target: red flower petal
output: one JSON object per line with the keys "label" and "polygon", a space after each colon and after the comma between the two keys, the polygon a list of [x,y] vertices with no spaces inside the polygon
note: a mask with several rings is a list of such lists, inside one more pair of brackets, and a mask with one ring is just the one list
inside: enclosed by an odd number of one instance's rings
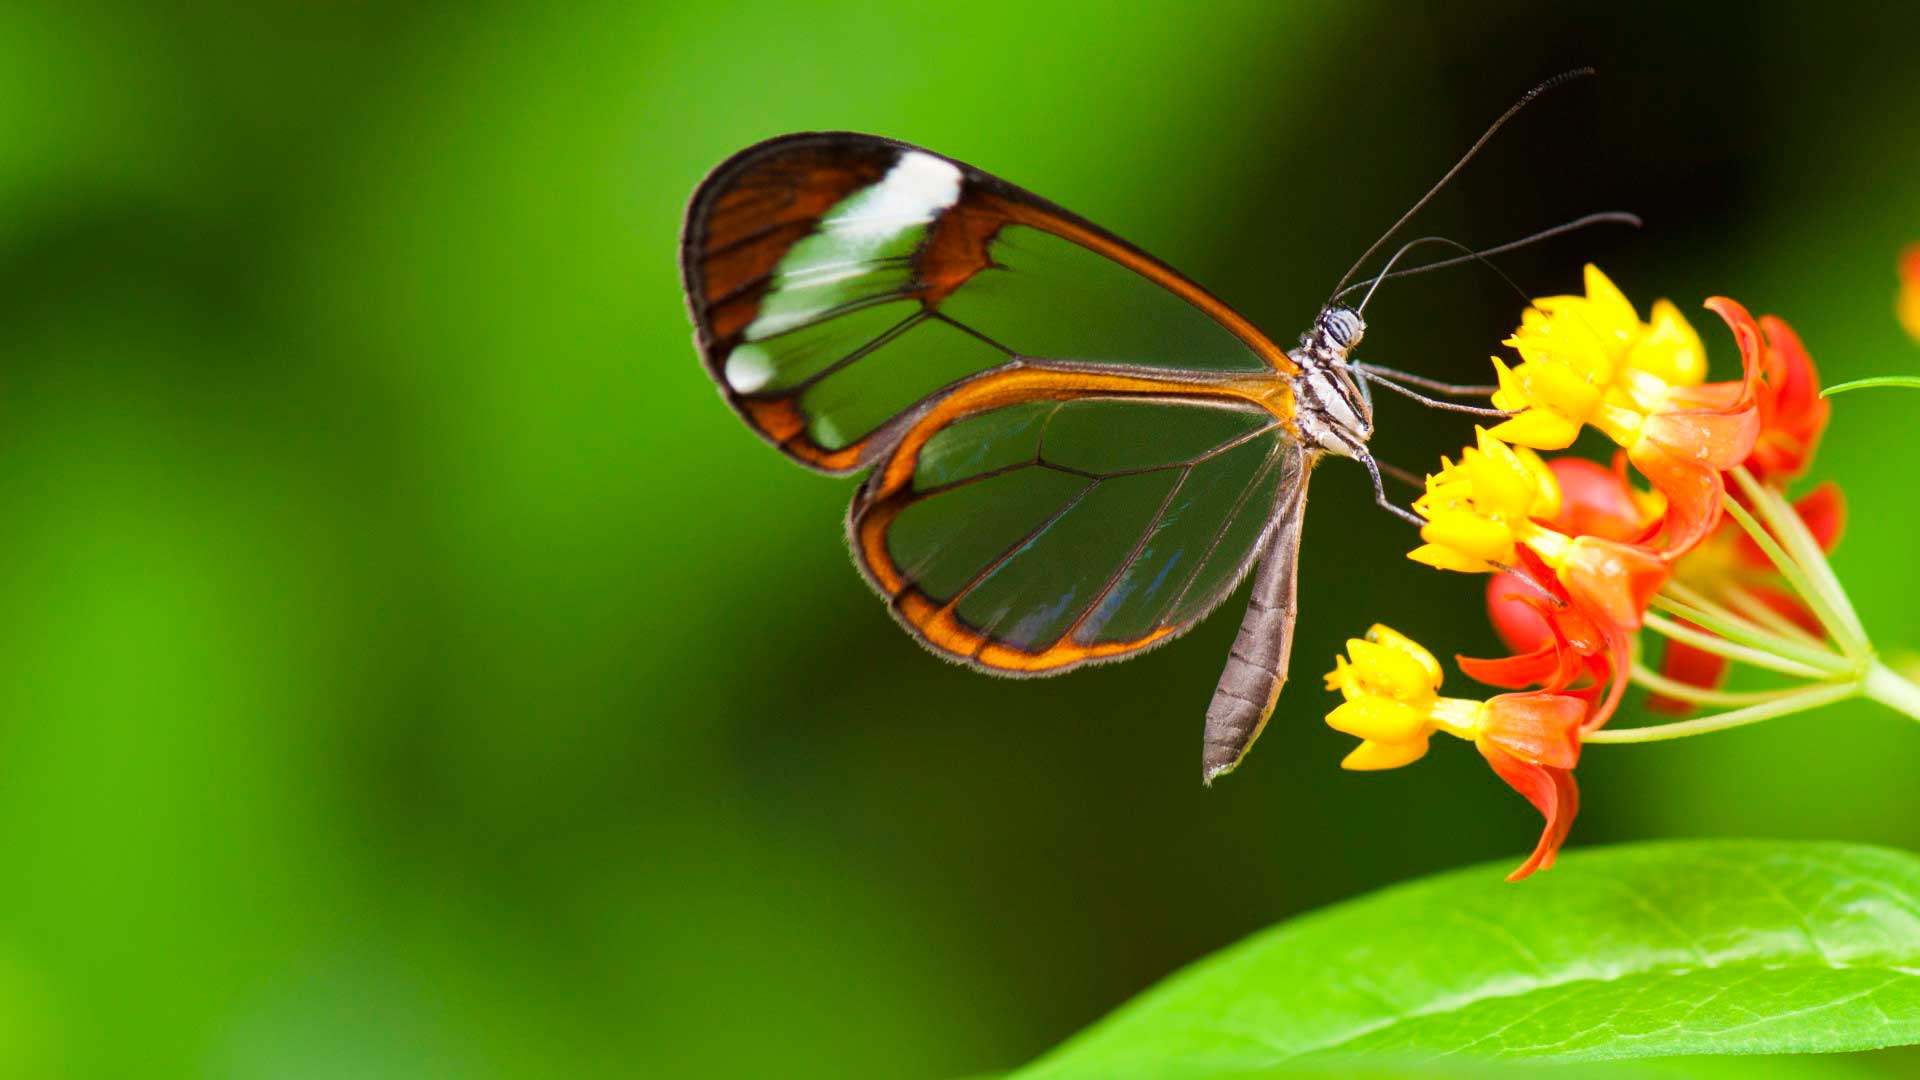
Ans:
{"label": "red flower petal", "polygon": [[1763,335],[1748,310],[1736,301],[1716,296],[1707,300],[1703,305],[1722,317],[1734,334],[1741,355],[1743,370],[1741,391],[1736,400],[1724,406],[1730,410],[1743,408],[1754,402],[1764,364]]}
{"label": "red flower petal", "polygon": [[1797,334],[1785,321],[1766,315],[1758,323],[1766,335],[1765,381],[1756,393],[1762,431],[1745,465],[1762,481],[1790,479],[1803,473],[1811,460],[1830,417],[1830,403],[1819,395],[1818,373]]}
{"label": "red flower petal", "polygon": [[1525,762],[1494,746],[1482,742],[1477,744],[1489,764],[1502,779],[1531,802],[1545,820],[1543,830],[1530,857],[1507,877],[1509,881],[1518,881],[1538,870],[1550,868],[1571,827],[1578,810],[1578,788],[1570,770]]}
{"label": "red flower petal", "polygon": [[1568,535],[1592,535],[1612,540],[1633,542],[1644,539],[1649,525],[1634,498],[1622,466],[1612,469],[1582,458],[1560,457],[1548,462],[1561,489],[1562,501],[1560,512],[1549,524]]}
{"label": "red flower petal", "polygon": [[1561,647],[1551,640],[1547,644],[1530,651],[1499,659],[1478,659],[1456,655],[1456,664],[1464,674],[1483,684],[1509,689],[1522,689],[1535,686],[1557,687],[1572,677],[1567,672]]}
{"label": "red flower petal", "polygon": [[1512,572],[1499,572],[1488,578],[1486,593],[1489,618],[1502,643],[1514,653],[1526,653],[1551,644],[1554,636],[1549,620],[1532,601],[1527,586]]}
{"label": "red flower petal", "polygon": [[1837,545],[1845,523],[1845,502],[1843,494],[1836,484],[1830,481],[1821,485],[1795,503],[1793,507],[1806,525],[1823,552],[1831,553]]}

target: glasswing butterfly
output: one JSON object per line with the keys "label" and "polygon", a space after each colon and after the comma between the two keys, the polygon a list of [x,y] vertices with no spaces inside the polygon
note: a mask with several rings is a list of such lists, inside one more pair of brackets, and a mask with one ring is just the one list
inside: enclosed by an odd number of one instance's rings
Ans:
{"label": "glasswing butterfly", "polygon": [[[869,468],[845,522],[856,564],[904,627],[936,654],[992,674],[1035,677],[1128,657],[1173,639],[1199,622],[1253,573],[1252,597],[1206,715],[1202,774],[1207,781],[1235,767],[1260,733],[1285,681],[1296,608],[1296,568],[1309,475],[1325,454],[1353,458],[1368,467],[1380,505],[1420,522],[1387,499],[1367,444],[1373,425],[1368,380],[1445,408],[1401,384],[1464,391],[1350,359],[1365,330],[1362,310],[1331,299],[1293,350],[1284,349],[1200,285],[1116,235],[1007,181],[913,145],[870,135],[835,132],[787,135],[748,147],[718,167],[694,192],[683,230],[681,265],[699,353],[727,401],[753,430],[799,464],[836,475]],[[1542,83],[1515,105],[1355,265],[1355,273],[1522,105],[1576,72]],[[1616,216],[1602,213],[1496,248],[1399,272],[1450,265]],[[1360,287],[1377,287],[1410,244]]]}

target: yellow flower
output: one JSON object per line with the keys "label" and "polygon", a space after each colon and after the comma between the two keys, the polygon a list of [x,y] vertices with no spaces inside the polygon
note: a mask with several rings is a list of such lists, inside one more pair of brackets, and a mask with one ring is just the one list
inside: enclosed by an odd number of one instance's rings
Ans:
{"label": "yellow flower", "polygon": [[1438,697],[1443,672],[1433,655],[1414,641],[1383,625],[1374,625],[1363,639],[1349,639],[1346,656],[1337,658],[1335,669],[1326,676],[1327,689],[1340,691],[1345,701],[1326,716],[1329,726],[1364,740],[1341,762],[1344,769],[1373,770],[1398,767],[1416,761],[1426,753],[1432,733],[1440,728],[1470,739],[1480,703]]}
{"label": "yellow flower", "polygon": [[1441,471],[1427,478],[1426,491],[1412,506],[1428,521],[1420,532],[1425,544],[1408,555],[1414,560],[1437,568],[1471,573],[1489,571],[1516,562],[1516,546],[1547,531],[1534,522],[1553,518],[1560,512],[1560,490],[1551,470],[1531,449],[1511,447],[1483,429],[1476,429],[1476,446],[1465,449],[1458,464],[1443,458]]}
{"label": "yellow flower", "polygon": [[1498,776],[1533,803],[1546,820],[1532,856],[1508,878],[1514,881],[1551,864],[1577,812],[1578,792],[1572,774],[1580,755],[1582,726],[1591,704],[1583,697],[1546,691],[1501,694],[1484,701],[1439,697],[1442,671],[1434,656],[1419,644],[1383,625],[1374,625],[1363,638],[1347,641],[1347,653],[1326,677],[1328,688],[1340,691],[1344,701],[1325,718],[1331,727],[1364,740],[1341,763],[1348,770],[1382,770],[1406,765],[1426,755],[1432,735],[1439,730],[1473,743]]}
{"label": "yellow flower", "polygon": [[1705,352],[1697,334],[1674,305],[1662,299],[1653,306],[1651,322],[1642,322],[1631,303],[1596,266],[1585,269],[1586,296],[1541,297],[1523,314],[1521,327],[1505,342],[1519,353],[1522,362],[1514,367],[1494,357],[1499,388],[1492,397],[1495,407],[1519,413],[1492,430],[1494,435],[1511,443],[1545,450],[1566,448],[1585,424],[1593,424],[1623,443],[1637,432],[1646,414],[1660,408],[1669,389],[1701,384],[1706,372]]}

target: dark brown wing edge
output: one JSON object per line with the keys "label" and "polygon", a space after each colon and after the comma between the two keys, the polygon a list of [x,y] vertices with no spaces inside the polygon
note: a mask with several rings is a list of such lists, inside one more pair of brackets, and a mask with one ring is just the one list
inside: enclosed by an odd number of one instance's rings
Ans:
{"label": "dark brown wing edge", "polygon": [[1247,754],[1271,715],[1287,676],[1297,608],[1297,566],[1307,488],[1313,460],[1309,458],[1290,474],[1297,478],[1291,491],[1281,493],[1265,536],[1247,610],[1207,712],[1203,741],[1203,782],[1210,785],[1214,779],[1233,770]]}
{"label": "dark brown wing edge", "polygon": [[[697,186],[682,224],[679,262],[697,351],[724,398],[753,430],[799,463],[827,473],[849,473],[870,464],[884,453],[893,425],[837,452],[815,446],[794,428],[802,419],[787,398],[747,399],[726,385],[724,362],[757,311],[766,278],[789,248],[807,235],[820,216],[841,199],[882,178],[901,155],[917,151],[950,163],[962,173],[961,198],[939,219],[915,258],[918,297],[930,311],[990,262],[989,247],[997,231],[1009,223],[1031,226],[1076,243],[1132,270],[1186,300],[1227,329],[1276,370],[1292,375],[1297,368],[1280,348],[1231,307],[1169,265],[1118,236],[1052,202],[970,165],[898,140],[852,132],[809,132],[780,136],[746,148],[724,161]],[[784,189],[744,186],[758,168],[792,180]],[[737,218],[759,214],[761,224],[747,229],[730,219],[716,232],[716,215]],[[920,408],[953,388],[945,386],[917,404]],[[772,168],[784,154],[793,159],[792,168]]]}

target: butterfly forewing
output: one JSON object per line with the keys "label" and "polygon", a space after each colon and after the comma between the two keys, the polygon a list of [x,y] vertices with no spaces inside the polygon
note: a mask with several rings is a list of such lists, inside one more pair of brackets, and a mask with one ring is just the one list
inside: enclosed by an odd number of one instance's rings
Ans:
{"label": "butterfly forewing", "polygon": [[819,134],[786,137],[751,148],[723,166],[696,193],[686,228],[682,269],[708,369],[749,423],[788,454],[815,468],[841,472],[871,463],[885,448],[889,422],[971,376],[1025,359],[1052,359],[1181,371],[1267,373],[1292,367],[1282,352],[1199,286],[1112,235],[1012,185],[924,150],[867,135]]}

